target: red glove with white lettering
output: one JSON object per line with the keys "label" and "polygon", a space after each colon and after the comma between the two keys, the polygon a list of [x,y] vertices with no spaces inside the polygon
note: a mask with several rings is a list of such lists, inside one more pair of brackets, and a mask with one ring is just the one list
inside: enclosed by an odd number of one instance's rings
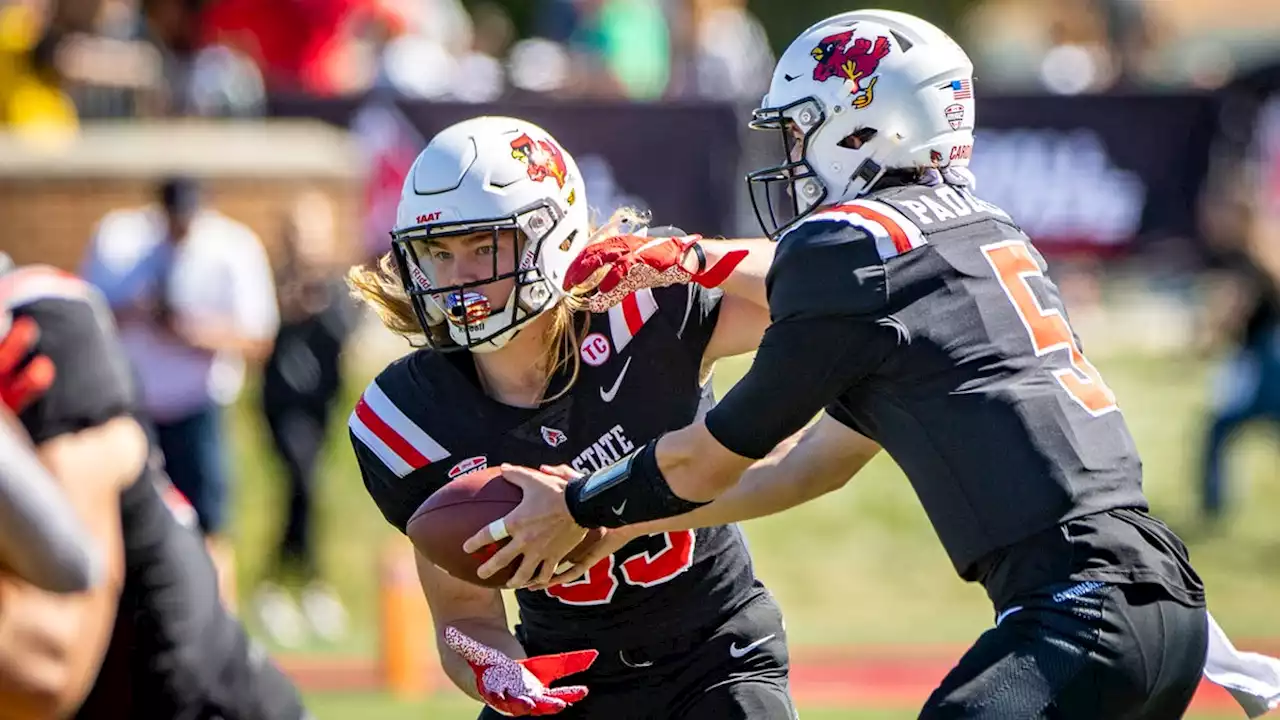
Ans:
{"label": "red glove with white lettering", "polygon": [[43,355],[31,356],[40,336],[39,328],[31,317],[11,318],[6,311],[0,318],[0,332],[5,333],[0,340],[0,400],[14,412],[19,413],[51,387],[56,374],[55,367],[49,358]]}
{"label": "red glove with white lettering", "polygon": [[[709,268],[705,267],[706,259],[698,243],[703,238],[699,235],[668,237],[650,237],[634,235],[617,235],[587,246],[569,265],[563,285],[566,292],[578,287],[592,293],[587,296],[588,309],[592,312],[602,312],[619,303],[628,295],[640,289],[694,282],[708,288],[716,287],[724,281],[747,255],[746,249],[728,252]],[[698,268],[695,272],[685,267],[686,256],[691,249],[697,254]]]}
{"label": "red glove with white lettering", "polygon": [[478,691],[488,705],[500,713],[510,716],[536,716],[556,714],[585,697],[588,693],[586,686],[547,687],[550,683],[565,676],[584,671],[592,665],[598,655],[597,650],[586,650],[514,660],[503,653],[475,640],[450,625],[445,630],[445,639],[447,646],[466,660],[475,674]]}

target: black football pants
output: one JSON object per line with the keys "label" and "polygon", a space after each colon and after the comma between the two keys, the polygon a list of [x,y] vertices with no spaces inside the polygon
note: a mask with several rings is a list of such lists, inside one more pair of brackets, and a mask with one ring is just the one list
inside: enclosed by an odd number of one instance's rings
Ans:
{"label": "black football pants", "polygon": [[1180,604],[1155,585],[1112,585],[1088,582],[1053,586],[1014,599],[1001,611],[997,626],[983,634],[936,689],[919,716],[923,719],[1170,720],[1182,717],[1200,681],[1208,646],[1207,610]]}

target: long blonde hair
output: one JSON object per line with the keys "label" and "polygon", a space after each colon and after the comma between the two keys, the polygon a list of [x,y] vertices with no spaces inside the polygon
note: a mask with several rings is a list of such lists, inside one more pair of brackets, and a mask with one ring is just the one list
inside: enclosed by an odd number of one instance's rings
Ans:
{"label": "long blonde hair", "polygon": [[[392,254],[388,252],[371,264],[355,265],[347,271],[346,280],[352,295],[370,308],[388,330],[412,342],[426,335],[418,320],[413,303],[403,285]],[[553,377],[563,368],[571,365],[570,377],[565,386],[542,402],[549,402],[561,397],[572,389],[579,375],[581,364],[578,348],[589,326],[590,318],[585,309],[584,289],[576,288],[564,295],[552,310],[553,316],[547,334],[546,348],[540,362],[548,369],[548,377]],[[621,227],[632,234],[648,224],[648,217],[633,208],[622,208],[614,212],[607,224],[594,228],[588,244],[608,236]],[[432,328],[431,344],[435,346],[452,343],[444,323]]]}

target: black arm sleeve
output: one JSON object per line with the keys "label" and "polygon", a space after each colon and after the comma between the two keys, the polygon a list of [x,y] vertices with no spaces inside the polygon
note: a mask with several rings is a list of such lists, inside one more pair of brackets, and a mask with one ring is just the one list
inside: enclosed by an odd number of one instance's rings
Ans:
{"label": "black arm sleeve", "polygon": [[705,418],[708,429],[725,448],[741,456],[755,459],[762,458],[778,443],[804,426],[814,415],[876,369],[898,343],[898,332],[882,323],[887,299],[883,265],[872,240],[860,231],[838,222],[811,222],[783,237],[767,280],[773,324],[767,329],[750,371]]}
{"label": "black arm sleeve", "polygon": [[59,435],[97,426],[115,417],[132,414],[137,410],[136,390],[130,365],[120,344],[106,306],[96,292],[87,290],[84,298],[50,297],[39,299],[14,309],[14,314],[31,316],[40,328],[40,338],[35,352],[49,356],[56,369],[55,380],[48,392],[33,403],[19,417],[36,445]]}
{"label": "black arm sleeve", "polygon": [[817,318],[772,324],[768,329],[750,370],[706,416],[706,427],[722,446],[740,456],[755,459],[763,458],[780,442],[803,427],[811,418],[847,389],[878,366],[896,341],[896,332],[870,323],[844,318]]}

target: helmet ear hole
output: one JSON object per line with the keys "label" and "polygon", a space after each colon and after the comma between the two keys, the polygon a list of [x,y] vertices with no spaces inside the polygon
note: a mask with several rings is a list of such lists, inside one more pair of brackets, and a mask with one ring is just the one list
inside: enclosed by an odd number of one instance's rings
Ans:
{"label": "helmet ear hole", "polygon": [[872,139],[877,133],[876,128],[860,128],[844,138],[837,143],[840,147],[853,150],[860,149],[861,146]]}

